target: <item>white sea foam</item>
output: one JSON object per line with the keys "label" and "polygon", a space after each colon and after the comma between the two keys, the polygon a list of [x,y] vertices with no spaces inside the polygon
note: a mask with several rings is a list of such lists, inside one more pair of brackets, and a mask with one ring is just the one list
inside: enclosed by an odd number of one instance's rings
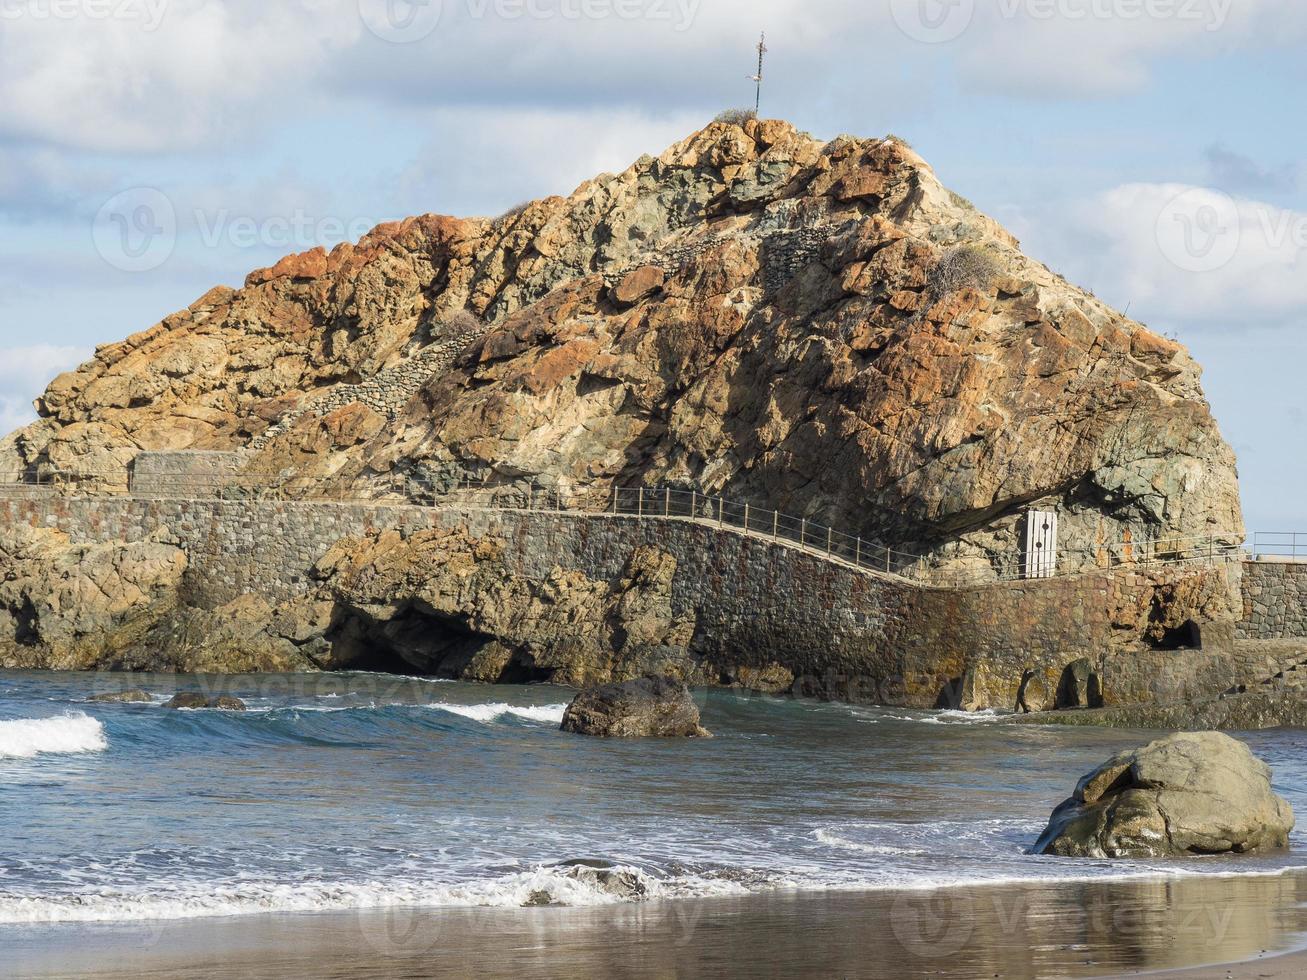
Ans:
{"label": "white sea foam", "polygon": [[128,889],[98,887],[92,891],[44,896],[0,892],[0,924],[142,921],[242,915],[275,912],[325,912],[410,907],[442,908],[461,907],[510,908],[544,904],[578,907],[611,905],[661,898],[739,894],[747,890],[736,883],[694,876],[660,881],[633,867],[615,866],[612,870],[632,874],[643,892],[638,897],[606,890],[593,879],[564,867],[544,867],[494,878],[455,883],[420,881],[286,883],[263,881],[232,883],[183,882]]}
{"label": "white sea foam", "polygon": [[32,758],[41,754],[60,754],[94,752],[106,749],[108,745],[101,722],[83,713],[68,713],[60,716],[40,719],[21,719],[0,721],[0,758]]}
{"label": "white sea foam", "polygon": [[1004,714],[991,710],[968,712],[953,710],[943,710],[931,712],[922,711],[914,714],[897,714],[885,709],[856,707],[847,709],[859,722],[873,724],[884,722],[901,722],[934,725],[970,725],[991,723],[1003,720]]}
{"label": "white sea foam", "polygon": [[516,706],[503,703],[492,703],[465,705],[438,703],[429,705],[430,708],[455,714],[482,723],[493,723],[506,716],[513,716],[529,721],[545,724],[561,724],[567,708],[565,704],[538,706]]}
{"label": "white sea foam", "polygon": [[911,848],[882,844],[876,844],[852,840],[826,829],[820,829],[814,832],[815,839],[819,842],[837,848],[856,851],[861,853],[885,856],[926,856],[929,852],[923,849]]}

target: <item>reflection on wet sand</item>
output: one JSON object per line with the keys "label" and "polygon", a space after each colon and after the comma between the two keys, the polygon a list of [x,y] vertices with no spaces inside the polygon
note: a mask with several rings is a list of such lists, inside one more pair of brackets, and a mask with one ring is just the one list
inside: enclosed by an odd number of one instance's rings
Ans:
{"label": "reflection on wet sand", "polygon": [[394,909],[353,914],[290,915],[115,926],[30,928],[13,944],[7,970],[18,976],[170,977],[257,980],[295,976],[336,977],[739,977],[794,976],[880,978],[1094,977],[1243,960],[1294,946],[1303,930],[1303,875],[998,886],[930,892],[826,893],[775,892],[767,895],[576,909]]}

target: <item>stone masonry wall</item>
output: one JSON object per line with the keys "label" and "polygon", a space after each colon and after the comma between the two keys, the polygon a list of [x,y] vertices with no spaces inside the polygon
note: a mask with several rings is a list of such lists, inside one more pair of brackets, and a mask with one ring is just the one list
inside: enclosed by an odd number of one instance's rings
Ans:
{"label": "stone masonry wall", "polygon": [[976,706],[1011,709],[1024,674],[1039,670],[1055,680],[1070,662],[1088,657],[1101,677],[1106,703],[1212,695],[1247,679],[1247,668],[1225,650],[1156,651],[1113,620],[1113,612],[1146,599],[1161,580],[1216,575],[1222,588],[1228,567],[1141,573],[1097,574],[954,590],[923,587],[898,579],[869,575],[788,546],[687,521],[540,512],[438,509],[386,504],[63,497],[0,501],[0,521],[57,527],[80,541],[136,541],[156,535],[184,547],[190,560],[185,601],[210,609],[245,594],[259,594],[276,603],[306,592],[310,567],[339,539],[393,528],[412,530],[437,524],[503,539],[523,577],[544,578],[558,566],[604,580],[618,578],[636,546],[649,543],[673,554],[679,562],[671,600],[677,615],[693,614],[697,623],[692,652],[720,668],[725,682],[744,668],[794,675],[796,689],[842,700],[934,707],[942,691],[972,669],[985,678]]}
{"label": "stone masonry wall", "polygon": [[244,452],[158,451],[141,453],[133,460],[130,487],[135,496],[165,497],[183,495],[195,495],[202,491],[209,491],[233,484],[249,459]]}
{"label": "stone masonry wall", "polygon": [[1240,636],[1248,639],[1275,640],[1307,637],[1307,563],[1283,561],[1256,561],[1245,563],[1243,590],[1244,608],[1239,630]]}

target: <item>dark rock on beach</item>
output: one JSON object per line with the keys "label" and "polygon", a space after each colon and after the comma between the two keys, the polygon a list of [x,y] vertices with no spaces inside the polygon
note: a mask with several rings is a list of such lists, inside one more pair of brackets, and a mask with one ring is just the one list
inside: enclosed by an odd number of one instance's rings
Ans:
{"label": "dark rock on beach", "polygon": [[146,691],[138,689],[124,691],[104,693],[88,697],[87,701],[91,703],[147,703],[153,700]]}
{"label": "dark rock on beach", "polygon": [[1121,858],[1260,853],[1286,848],[1295,817],[1289,804],[1271,790],[1271,770],[1242,743],[1217,732],[1176,734],[1118,755],[1081,779],[1073,796],[1055,810],[1033,853],[1068,857]]}
{"label": "dark rock on beach", "polygon": [[598,687],[581,692],[568,707],[562,723],[563,732],[606,737],[705,737],[710,735],[700,724],[699,711],[686,684],[669,678],[646,678]]}
{"label": "dark rock on beach", "polygon": [[247,711],[245,703],[236,697],[222,696],[211,698],[197,692],[181,692],[174,696],[164,707],[175,709],[212,709],[232,711]]}

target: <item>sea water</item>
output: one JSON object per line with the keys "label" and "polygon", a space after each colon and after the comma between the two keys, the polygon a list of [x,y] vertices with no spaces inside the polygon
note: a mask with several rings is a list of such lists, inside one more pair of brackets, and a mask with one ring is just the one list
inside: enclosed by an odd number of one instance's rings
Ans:
{"label": "sea water", "polygon": [[[1307,838],[1295,831],[1290,853],[1270,857],[1116,862],[1048,858],[1028,855],[1052,808],[1070,793],[1078,777],[1117,751],[1149,740],[1149,733],[1009,725],[1000,716],[880,709],[716,692],[697,694],[711,740],[600,740],[558,730],[570,692],[551,687],[491,687],[361,674],[228,678],[0,673],[0,932],[33,924],[138,922],[265,913],[412,907],[582,906],[758,892],[903,889],[1000,882],[1239,874],[1273,875],[1307,866]],[[1276,789],[1307,814],[1307,732],[1274,731],[1243,736],[1275,770]],[[168,709],[163,704],[178,689],[235,694],[248,702],[248,712]],[[638,893],[608,890],[571,871],[576,860],[614,865],[633,874]],[[88,696],[130,685],[152,692],[150,704],[92,704]]]}

